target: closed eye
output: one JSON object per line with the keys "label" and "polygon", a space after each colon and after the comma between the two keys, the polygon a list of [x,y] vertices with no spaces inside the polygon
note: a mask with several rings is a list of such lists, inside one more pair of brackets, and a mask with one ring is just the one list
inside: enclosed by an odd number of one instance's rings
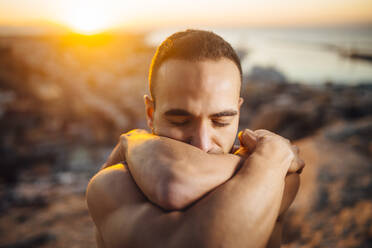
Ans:
{"label": "closed eye", "polygon": [[214,120],[212,121],[215,126],[220,127],[224,127],[230,125],[230,123],[229,122],[225,122],[217,121]]}
{"label": "closed eye", "polygon": [[184,126],[186,125],[191,121],[187,119],[188,120],[178,121],[173,121],[169,120],[170,123],[175,126]]}
{"label": "closed eye", "polygon": [[234,118],[234,116],[237,116],[238,112],[239,111],[233,110],[226,110],[221,112],[220,112],[210,115],[213,125],[214,125],[217,127],[222,127],[229,126],[232,122]]}

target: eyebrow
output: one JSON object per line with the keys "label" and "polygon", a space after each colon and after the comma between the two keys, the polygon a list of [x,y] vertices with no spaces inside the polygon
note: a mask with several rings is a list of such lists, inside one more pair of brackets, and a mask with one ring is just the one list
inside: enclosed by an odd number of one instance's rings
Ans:
{"label": "eyebrow", "polygon": [[192,114],[187,111],[182,109],[171,109],[167,111],[164,114],[167,116],[189,116]]}
{"label": "eyebrow", "polygon": [[237,115],[238,112],[235,110],[227,110],[225,111],[224,111],[217,113],[211,115],[211,117],[217,118],[220,117],[233,116]]}
{"label": "eyebrow", "polygon": [[[193,115],[189,112],[185,110],[181,109],[171,109],[163,113],[167,116],[190,116]],[[235,110],[226,110],[224,111],[210,115],[210,117],[216,118],[220,117],[233,116],[237,115],[238,112]]]}

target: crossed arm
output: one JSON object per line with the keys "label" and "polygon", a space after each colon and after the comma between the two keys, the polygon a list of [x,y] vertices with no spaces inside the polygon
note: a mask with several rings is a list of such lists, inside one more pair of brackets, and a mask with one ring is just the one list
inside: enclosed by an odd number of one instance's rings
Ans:
{"label": "crossed arm", "polygon": [[118,144],[126,147],[117,148],[122,151],[126,151],[126,155],[114,151],[107,164],[115,164],[125,160],[133,178],[141,190],[150,201],[165,210],[181,210],[188,206],[216,187],[229,179],[239,167],[243,160],[241,157],[231,154],[222,155],[208,154],[197,148],[169,138],[157,136],[143,132],[133,131],[135,133],[123,136]]}
{"label": "crossed arm", "polygon": [[[239,157],[232,155],[212,155],[202,152],[198,149],[177,141],[171,141],[168,148],[172,152],[163,154],[162,163],[155,163],[161,156],[145,156],[145,160],[141,160],[141,156],[135,157],[128,156],[129,167],[133,166],[137,159],[142,164],[148,162],[147,166],[158,166],[152,169],[152,173],[166,165],[167,159],[178,159],[179,163],[174,165],[173,169],[188,168],[179,174],[168,173],[165,181],[177,189],[177,179],[188,175],[190,185],[196,184],[197,191],[182,189],[182,184],[179,192],[185,191],[179,197],[171,192],[165,192],[161,183],[156,184],[157,174],[149,181],[144,180],[151,172],[143,171],[145,167],[136,172],[128,169],[122,165],[117,165],[101,171],[92,180],[88,187],[87,196],[88,206],[94,221],[107,247],[145,247],[149,246],[178,247],[194,245],[202,247],[214,247],[221,244],[233,247],[248,246],[261,247],[265,245],[273,228],[278,215],[284,189],[284,178],[287,172],[284,168],[290,163],[277,156],[265,157],[265,151],[274,149],[269,147],[270,143],[243,162]],[[128,143],[127,154],[138,154],[146,136],[132,144]],[[158,205],[168,204],[167,209],[181,209],[190,202],[195,203],[183,211],[177,211],[165,212],[160,208],[150,203],[145,196]],[[165,140],[153,140],[154,149],[165,150],[156,147]],[[231,177],[239,167],[242,162],[242,167],[232,179]],[[197,176],[204,176],[205,181],[199,182]],[[188,158],[192,161],[185,161],[181,157],[186,154]],[[265,166],[273,163],[277,166]],[[194,201],[204,195],[198,202]],[[116,159],[111,157],[108,162]],[[212,174],[217,171],[222,174]],[[154,184],[159,186],[151,188]]]}
{"label": "crossed arm", "polygon": [[[112,165],[124,161],[126,161],[132,176],[137,185],[148,199],[153,203],[165,210],[182,210],[201,198],[206,194],[231,178],[241,166],[244,161],[244,155],[254,149],[256,140],[255,142],[251,137],[246,138],[245,151],[239,153],[243,156],[239,156],[232,154],[208,154],[197,148],[169,138],[156,136],[148,133],[142,130],[135,130],[127,134],[121,136],[121,140],[107,162],[106,166]],[[296,164],[285,177],[285,190],[280,213],[283,214],[288,208],[294,199],[297,192],[298,186],[294,185],[299,181],[299,175],[295,172],[298,165]],[[125,152],[126,154],[121,153],[118,151]]]}

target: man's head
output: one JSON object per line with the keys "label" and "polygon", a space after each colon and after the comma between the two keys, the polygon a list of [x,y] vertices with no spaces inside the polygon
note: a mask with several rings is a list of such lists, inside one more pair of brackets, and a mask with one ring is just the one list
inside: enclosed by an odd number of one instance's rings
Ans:
{"label": "man's head", "polygon": [[233,145],[237,131],[241,104],[240,91],[242,72],[239,59],[230,44],[212,32],[197,30],[188,30],[176,33],[167,38],[158,48],[154,56],[150,69],[149,77],[151,97],[145,95],[146,112],[148,124],[155,134],[168,137],[188,143],[210,153],[228,153]]}

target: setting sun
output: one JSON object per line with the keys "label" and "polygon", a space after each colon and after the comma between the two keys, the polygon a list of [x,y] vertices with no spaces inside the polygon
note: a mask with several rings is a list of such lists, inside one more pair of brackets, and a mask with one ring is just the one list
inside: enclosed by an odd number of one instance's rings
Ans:
{"label": "setting sun", "polygon": [[106,30],[112,27],[112,23],[110,21],[110,12],[106,11],[102,2],[94,1],[78,1],[73,4],[74,5],[66,14],[63,18],[65,23],[76,32],[83,34],[89,35],[98,33]]}

